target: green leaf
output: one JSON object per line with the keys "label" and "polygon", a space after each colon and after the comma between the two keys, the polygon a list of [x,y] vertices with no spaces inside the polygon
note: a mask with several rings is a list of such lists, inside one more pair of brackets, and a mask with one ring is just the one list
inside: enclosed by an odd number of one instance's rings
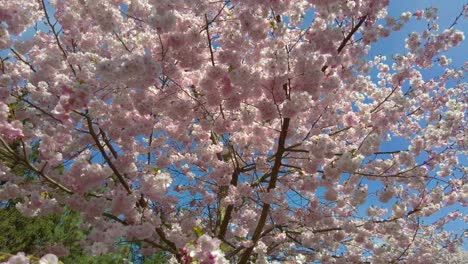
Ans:
{"label": "green leaf", "polygon": [[198,227],[194,227],[194,231],[197,238],[202,236],[204,233],[203,229],[197,226]]}
{"label": "green leaf", "polygon": [[275,22],[274,21],[270,21],[269,23],[272,29],[273,28],[274,30],[275,26]]}
{"label": "green leaf", "polygon": [[59,164],[56,168],[60,175],[62,175],[65,169],[64,165],[63,164],[62,162],[61,164]]}
{"label": "green leaf", "polygon": [[226,244],[227,243],[221,242],[220,248],[222,252],[227,252],[232,248]]}

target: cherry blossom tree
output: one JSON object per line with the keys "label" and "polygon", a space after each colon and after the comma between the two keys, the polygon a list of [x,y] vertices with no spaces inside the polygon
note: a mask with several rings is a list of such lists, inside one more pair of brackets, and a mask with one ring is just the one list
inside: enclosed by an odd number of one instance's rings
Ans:
{"label": "cherry blossom tree", "polygon": [[[463,242],[463,235],[446,229],[451,222],[467,220],[459,209],[467,203],[468,186],[461,156],[466,150],[466,66],[453,66],[445,52],[461,43],[465,35],[456,27],[468,14],[466,4],[449,28],[439,28],[436,7],[406,12],[395,18],[387,14],[388,0],[227,1],[180,0],[0,0],[0,49],[4,50],[0,66],[0,130],[1,182],[0,199],[21,199],[16,208],[30,217],[60,212],[64,205],[82,214],[87,223],[81,227],[90,232],[83,247],[96,256],[112,251],[114,242],[120,239],[140,242],[142,254],[166,253],[172,260],[182,263],[263,263],[271,261],[358,263],[447,263]],[[405,53],[368,58],[374,43],[403,28],[407,23],[420,23],[428,27],[421,32],[413,32],[405,40]],[[19,164],[29,170],[28,177],[20,177],[11,172],[12,164]],[[313,10],[311,25],[304,25],[306,10]],[[427,76],[427,69],[439,69],[440,75]],[[25,31],[33,33],[32,38],[16,38]],[[391,144],[402,139],[406,144]],[[30,158],[37,151],[39,159]]]}

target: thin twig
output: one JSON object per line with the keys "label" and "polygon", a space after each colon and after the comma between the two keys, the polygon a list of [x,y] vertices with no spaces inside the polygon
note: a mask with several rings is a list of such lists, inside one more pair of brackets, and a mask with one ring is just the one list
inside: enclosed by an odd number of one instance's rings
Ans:
{"label": "thin twig", "polygon": [[132,52],[128,47],[123,40],[117,33],[118,32],[113,31],[114,34],[117,38],[121,44],[122,44],[126,51],[128,51],[130,53]]}
{"label": "thin twig", "polygon": [[207,22],[205,26],[200,30],[200,34],[201,33],[205,30],[208,30],[209,25],[211,25],[214,21],[215,23],[215,21],[222,12],[227,4],[230,2],[228,1],[226,1],[222,7],[214,17],[208,22],[207,17],[205,14],[206,22]]}
{"label": "thin twig", "polygon": [[[46,4],[45,6],[44,0],[41,0],[43,10],[44,10],[45,15],[47,22],[47,23],[51,29],[56,41],[56,43],[62,52],[64,58],[67,59],[67,54],[60,41],[59,36],[59,31],[58,33],[55,29],[55,25],[51,23],[51,21],[48,13],[46,9]],[[70,67],[75,77],[77,75],[75,70],[73,66],[68,61],[68,64]]]}
{"label": "thin twig", "polygon": [[383,101],[379,102],[377,106],[370,111],[370,113],[372,113],[376,112],[379,107],[389,99],[391,95],[395,92],[398,87],[399,86],[395,86],[392,90],[386,97]]}
{"label": "thin twig", "polygon": [[208,45],[209,47],[210,55],[212,66],[215,66],[214,57],[213,51],[211,43],[211,39],[209,31],[209,24],[207,15],[205,13],[206,26],[207,24],[206,28],[207,34]]}
{"label": "thin twig", "polygon": [[38,110],[49,117],[58,122],[62,124],[64,123],[59,119],[55,117],[50,113],[47,112],[41,108],[37,106],[31,102],[19,96],[13,95],[12,96],[26,103],[34,108]]}
{"label": "thin twig", "polygon": [[412,240],[404,250],[399,256],[398,258],[397,256],[397,261],[399,262],[401,261],[403,256],[407,253],[409,249],[414,242],[419,229],[419,223],[418,221],[418,225],[413,235]]}
{"label": "thin twig", "polygon": [[464,4],[461,11],[458,16],[457,16],[453,22],[449,27],[448,29],[450,29],[456,25],[460,17],[462,17],[465,11],[465,7],[466,9],[467,4]]}
{"label": "thin twig", "polygon": [[[156,247],[157,248],[173,253],[176,253],[176,251],[174,251],[170,248],[168,248],[156,243],[155,242],[148,239],[143,240],[143,241],[152,245]],[[127,226],[128,224],[126,221],[119,218],[109,213],[105,213],[101,214],[105,217],[106,217],[120,223],[121,224]]]}
{"label": "thin twig", "polygon": [[36,71],[33,66],[32,66],[30,62],[26,61],[22,56],[22,55],[18,53],[15,49],[11,48],[9,49],[16,55],[17,59],[24,63],[24,64],[28,65],[33,72],[37,72]]}

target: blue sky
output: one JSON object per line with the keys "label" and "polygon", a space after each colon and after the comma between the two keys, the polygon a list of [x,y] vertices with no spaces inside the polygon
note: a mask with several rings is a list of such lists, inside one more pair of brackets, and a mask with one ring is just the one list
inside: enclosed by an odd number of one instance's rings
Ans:
{"label": "blue sky", "polygon": [[[464,4],[468,4],[467,0],[419,0],[415,1],[401,0],[390,1],[388,10],[388,14],[396,17],[403,12],[410,11],[412,13],[418,9],[423,10],[431,5],[439,8],[438,13],[439,18],[438,22],[440,32],[449,27],[462,10]],[[392,62],[388,59],[393,55],[399,53],[401,54],[405,52],[405,44],[404,40],[412,31],[422,32],[427,26],[423,19],[418,21],[413,18],[403,27],[401,31],[393,32],[388,38],[382,39],[373,44],[368,58],[371,59],[375,56],[381,54],[387,56],[387,64]],[[466,38],[468,38],[468,20],[461,17],[453,28],[463,31],[465,34],[465,41],[458,46],[442,54],[452,59],[452,67],[457,68],[461,67],[467,60],[468,56],[468,46]],[[408,143],[407,141],[400,138],[387,143],[382,144],[381,151],[388,151],[400,149],[405,149]],[[464,213],[468,213],[467,209],[457,205],[452,205],[427,218],[425,222],[431,222],[438,218],[455,210],[459,210]],[[440,67],[435,67],[428,70],[422,71],[425,80],[440,75],[443,71]],[[459,230],[468,228],[460,219],[447,225],[448,230]],[[466,156],[460,156],[459,160],[464,166],[468,165]],[[464,241],[464,249],[468,250],[468,245],[466,238]],[[376,76],[371,77],[376,79]]]}
{"label": "blue sky", "polygon": [[[408,11],[413,12],[419,9],[423,11],[426,7],[435,6],[438,8],[439,22],[440,30],[447,28],[451,25],[457,15],[461,12],[463,5],[468,3],[466,0],[416,0],[412,1],[404,0],[394,0],[396,1],[391,1],[387,12],[391,15],[397,16],[403,12]],[[408,22],[400,32],[393,32],[389,38],[383,39],[378,42],[374,45],[373,50],[377,54],[380,52],[387,54],[401,53],[404,49],[405,42],[400,41],[405,38],[413,31],[421,32],[427,27],[423,20],[418,21],[413,19]],[[468,48],[465,40],[465,42],[451,50],[447,53],[448,57],[453,57],[453,65],[461,65],[465,62]],[[468,21],[462,17],[454,28],[465,32],[466,37],[468,37]],[[463,54],[466,56],[459,56]]]}
{"label": "blue sky", "polygon": [[[468,4],[467,0],[419,0],[415,1],[401,0],[390,1],[388,11],[388,15],[398,18],[401,13],[405,12],[409,12],[413,13],[417,10],[425,10],[427,7],[434,6],[438,8],[438,15],[439,33],[450,26],[463,9],[464,4]],[[414,17],[399,31],[393,31],[388,38],[380,39],[375,43],[371,43],[371,49],[367,58],[371,61],[375,56],[382,55],[387,57],[386,63],[392,65],[392,56],[406,53],[405,44],[405,40],[412,31],[423,32],[427,27],[427,22],[423,19],[418,21]],[[458,46],[440,54],[452,59],[451,67],[456,68],[460,68],[467,61],[468,55],[468,48],[467,39]],[[383,142],[379,151],[390,151],[407,149],[409,142],[403,138],[394,138],[389,142]],[[465,214],[468,212],[465,208],[459,205],[453,205],[443,209],[429,217],[424,218],[424,223],[430,223],[451,212],[458,210]],[[385,207],[389,209],[388,218],[391,214],[391,206],[394,202],[394,199],[387,204],[380,203],[376,198],[367,200],[360,208],[361,216],[365,216],[365,210],[371,205],[376,205]],[[440,75],[445,71],[434,63],[435,67],[428,69],[421,70],[424,79],[429,79]],[[468,38],[468,19],[464,19],[462,15],[453,28],[465,32],[465,38]],[[447,230],[460,231],[466,229],[466,224],[460,220],[451,222],[446,226]],[[364,180],[362,184],[367,184],[369,188],[369,193],[379,190],[383,187],[380,183]],[[308,10],[302,27],[305,28],[313,21],[313,10]],[[459,156],[459,160],[462,165],[468,166],[468,160],[466,156]],[[378,81],[376,69],[370,72],[371,77],[374,82]],[[463,248],[468,251],[468,244],[465,238]],[[427,157],[421,156],[416,160],[420,162]],[[324,188],[319,188],[318,193],[324,192]],[[448,87],[454,83],[449,82]]]}

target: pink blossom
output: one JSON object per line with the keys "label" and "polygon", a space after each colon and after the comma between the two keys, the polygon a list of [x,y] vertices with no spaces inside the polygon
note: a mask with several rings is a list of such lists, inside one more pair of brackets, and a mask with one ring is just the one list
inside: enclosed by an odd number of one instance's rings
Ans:
{"label": "pink blossom", "polygon": [[202,263],[211,264],[215,264],[228,263],[224,257],[224,255],[219,249],[221,241],[217,239],[204,234],[198,238],[195,244],[190,246],[191,249],[189,255],[191,259],[195,259]]}
{"label": "pink blossom", "polygon": [[413,16],[417,16],[415,17],[419,20],[421,19],[423,15],[423,11],[422,10],[418,10],[414,12]]}

